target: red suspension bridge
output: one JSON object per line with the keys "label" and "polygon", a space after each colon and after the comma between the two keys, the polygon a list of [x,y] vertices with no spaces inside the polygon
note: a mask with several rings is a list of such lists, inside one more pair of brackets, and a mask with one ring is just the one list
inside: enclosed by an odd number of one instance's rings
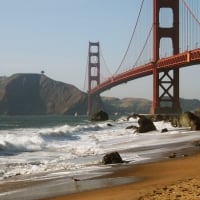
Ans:
{"label": "red suspension bridge", "polygon": [[188,67],[194,65],[200,64],[200,0],[195,0],[141,0],[141,5],[129,44],[120,64],[117,68],[116,72],[103,79],[102,72],[102,63],[105,63],[102,56],[99,42],[89,42],[88,63],[88,112],[91,112],[93,103],[93,97],[113,87],[132,80],[150,75],[153,75],[153,98],[151,111],[153,114],[172,113],[170,114],[180,113],[181,109],[179,99],[179,69],[183,67]]}

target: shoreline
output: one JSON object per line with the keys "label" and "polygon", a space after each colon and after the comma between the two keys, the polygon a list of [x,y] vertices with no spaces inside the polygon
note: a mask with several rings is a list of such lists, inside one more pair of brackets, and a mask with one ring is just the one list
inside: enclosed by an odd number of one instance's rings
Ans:
{"label": "shoreline", "polygon": [[[52,197],[43,199],[44,200],[71,200],[69,199],[78,200],[98,200],[102,199],[107,200],[115,199],[122,200],[127,199],[136,200],[171,199],[196,199],[200,199],[200,192],[197,191],[200,190],[200,176],[199,172],[200,168],[200,150],[196,150],[196,153],[188,154],[189,156],[185,157],[181,157],[165,160],[148,163],[141,164],[131,165],[124,167],[114,169],[112,174],[106,175],[105,178],[130,177],[137,178],[139,181],[119,185],[79,192],[71,194],[67,194],[63,196]],[[85,184],[80,181],[76,184]],[[194,190],[196,186],[197,190]]]}
{"label": "shoreline", "polygon": [[[146,199],[144,197],[148,192],[151,193],[151,190],[155,190],[158,186],[169,184],[177,181],[184,180],[184,178],[191,178],[191,174],[186,174],[189,172],[194,172],[193,178],[197,177],[200,169],[200,141],[195,142],[177,143],[177,147],[182,146],[182,149],[173,150],[176,152],[176,158],[168,159],[169,151],[158,155],[153,159],[149,161],[136,164],[132,163],[128,164],[120,164],[114,165],[110,168],[102,171],[104,174],[88,179],[82,179],[79,177],[73,177],[81,180],[77,181],[73,181],[69,176],[60,178],[39,180],[11,181],[11,183],[0,184],[1,197],[6,200],[16,199],[53,200],[66,200],[70,199],[77,200],[94,200],[105,199],[103,200],[117,199],[122,200],[131,198],[132,199],[142,198],[138,200]],[[180,166],[184,168],[185,172],[179,170]]]}

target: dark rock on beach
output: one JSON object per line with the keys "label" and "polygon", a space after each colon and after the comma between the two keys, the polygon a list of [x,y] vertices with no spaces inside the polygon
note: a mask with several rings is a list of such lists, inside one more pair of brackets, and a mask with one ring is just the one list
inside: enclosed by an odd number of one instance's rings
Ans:
{"label": "dark rock on beach", "polygon": [[123,163],[124,162],[121,157],[119,153],[117,152],[111,152],[113,153],[109,153],[104,156],[102,160],[102,164],[110,164]]}

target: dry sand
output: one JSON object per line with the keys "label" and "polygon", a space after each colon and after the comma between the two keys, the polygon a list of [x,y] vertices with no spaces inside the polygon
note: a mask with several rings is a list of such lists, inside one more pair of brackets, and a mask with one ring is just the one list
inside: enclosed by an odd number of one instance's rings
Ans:
{"label": "dry sand", "polygon": [[[164,161],[159,162],[135,165],[115,171],[112,175],[109,175],[109,177],[136,177],[140,178],[140,181],[123,185],[110,187],[77,193],[73,194],[69,194],[61,197],[50,198],[47,200],[114,200],[181,200],[200,200],[200,153],[195,153],[197,154],[191,156],[179,158],[175,158]],[[81,180],[78,184],[85,184]]]}

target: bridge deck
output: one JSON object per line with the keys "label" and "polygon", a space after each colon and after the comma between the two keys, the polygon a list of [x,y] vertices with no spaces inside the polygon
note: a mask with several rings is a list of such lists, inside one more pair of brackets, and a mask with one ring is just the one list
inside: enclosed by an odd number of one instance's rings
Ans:
{"label": "bridge deck", "polygon": [[185,67],[193,65],[200,64],[200,48],[196,49],[175,55],[165,58],[160,59],[157,63],[151,62],[148,63],[144,65],[133,68],[127,71],[113,76],[109,78],[95,87],[91,89],[88,93],[93,94],[98,94],[113,87],[141,77],[144,77],[153,74],[153,70],[156,66],[159,71],[162,71],[172,69]]}

